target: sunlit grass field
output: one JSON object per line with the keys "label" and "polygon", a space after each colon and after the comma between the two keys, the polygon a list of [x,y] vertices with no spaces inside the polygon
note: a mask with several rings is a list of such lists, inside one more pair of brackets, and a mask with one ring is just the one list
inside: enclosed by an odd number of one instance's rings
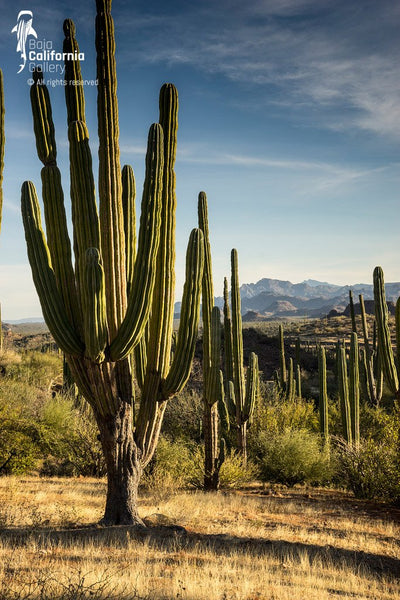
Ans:
{"label": "sunlit grass field", "polygon": [[241,600],[276,599],[396,599],[400,597],[400,512],[385,506],[356,500],[346,493],[319,489],[254,488],[249,490],[212,493],[184,492],[141,496],[140,511],[153,524],[139,533],[128,527],[102,528],[96,524],[102,515],[105,493],[105,482],[94,479],[50,479],[5,477],[0,479],[0,598],[5,599],[133,599]]}

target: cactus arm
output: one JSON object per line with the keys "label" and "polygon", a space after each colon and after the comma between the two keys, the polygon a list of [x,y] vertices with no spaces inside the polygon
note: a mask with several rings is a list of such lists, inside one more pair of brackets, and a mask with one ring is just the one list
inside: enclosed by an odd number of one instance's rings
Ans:
{"label": "cactus arm", "polygon": [[346,355],[345,350],[342,346],[340,349],[339,372],[339,395],[340,399],[343,433],[345,439],[349,445],[352,441],[351,418],[349,400],[349,394],[347,374]]}
{"label": "cactus arm", "polygon": [[156,281],[151,312],[152,316],[148,349],[148,361],[153,371],[157,372],[160,380],[167,376],[170,366],[170,362],[173,328],[175,277],[174,267],[175,255],[175,214],[176,208],[175,175],[174,166],[176,157],[178,101],[177,90],[172,84],[164,84],[160,90],[159,105],[159,120],[164,133],[164,164],[160,240],[157,258]]}
{"label": "cactus arm", "polygon": [[72,217],[74,228],[74,247],[76,266],[76,275],[79,295],[84,313],[86,308],[83,302],[85,282],[86,249],[91,248],[100,248],[100,232],[96,201],[91,152],[89,146],[89,136],[85,122],[75,121],[69,125],[68,131],[70,155],[70,182]]}
{"label": "cactus arm", "polygon": [[370,347],[368,331],[368,326],[363,295],[361,293],[359,296],[361,316],[365,352],[364,353],[364,369],[367,381],[367,394],[370,402],[377,405],[377,392],[373,369],[373,358]]}
{"label": "cactus arm", "polygon": [[241,306],[238,272],[238,261],[237,250],[233,249],[231,253],[231,287],[232,319],[233,365],[236,405],[238,413],[238,423],[240,420],[240,414],[243,409],[245,393],[244,386],[243,359],[243,346],[242,329]]}
{"label": "cactus arm", "polygon": [[[232,326],[230,310],[229,303],[229,298],[228,283],[227,278],[224,278],[224,350],[225,372],[226,380],[229,386],[229,381],[233,381],[233,362],[232,339]],[[227,390],[228,393],[228,387]]]}
{"label": "cactus arm", "polygon": [[396,395],[399,394],[399,382],[393,354],[390,332],[388,322],[388,312],[385,291],[383,270],[379,266],[374,269],[374,289],[375,311],[375,316],[377,327],[378,346],[381,360],[382,368],[386,382],[391,392]]}
{"label": "cactus arm", "polygon": [[136,375],[137,383],[140,389],[143,390],[145,378],[147,363],[147,350],[148,336],[149,328],[147,323],[144,334],[141,338],[139,342],[134,348],[135,371]]}
{"label": "cactus arm", "polygon": [[94,363],[99,363],[103,361],[105,357],[104,352],[107,344],[108,336],[106,311],[105,302],[105,290],[104,271],[101,264],[99,252],[97,248],[89,248],[86,252],[86,267],[85,272],[86,284],[82,292],[86,295],[84,303],[86,308],[84,316],[85,353]]}
{"label": "cactus arm", "polygon": [[47,241],[58,288],[62,296],[69,318],[76,329],[80,332],[82,318],[79,306],[75,283],[75,277],[71,255],[71,247],[64,204],[64,198],[61,181],[61,175],[56,162],[56,149],[55,134],[49,93],[43,82],[42,74],[36,71],[33,75],[34,83],[30,89],[30,93],[36,144],[38,155],[44,166],[41,172],[42,189],[47,237]]}
{"label": "cactus arm", "polygon": [[122,172],[122,200],[124,219],[124,224],[126,251],[126,268],[127,290],[128,297],[132,286],[134,273],[134,267],[136,256],[136,224],[135,201],[136,194],[135,179],[132,167],[129,165],[124,165]]}
{"label": "cactus arm", "polygon": [[[148,139],[148,148],[146,158],[146,174],[143,192],[137,255],[132,283],[129,296],[127,312],[117,334],[110,347],[110,354],[111,360],[119,360],[127,356],[137,344],[143,334],[150,312],[157,271],[156,266],[156,257],[159,246],[160,214],[160,207],[162,188],[163,160],[163,134],[161,126],[156,123],[150,127]],[[133,240],[127,240],[129,244]]]}
{"label": "cactus arm", "polygon": [[236,400],[235,395],[234,384],[231,380],[228,383],[228,397],[227,395],[228,400],[227,405],[229,414],[232,420],[236,421]]}
{"label": "cactus arm", "polygon": [[[220,311],[218,307],[213,307],[211,315],[211,319],[209,335],[210,341],[210,360],[207,381],[204,381],[205,395],[205,400],[209,405],[213,405],[218,400],[219,388],[220,356],[221,332]],[[203,340],[204,338],[204,330],[203,332]]]}
{"label": "cactus arm", "polygon": [[96,18],[96,34],[98,97],[97,107],[98,117],[99,151],[99,205],[101,228],[101,244],[107,288],[106,287],[107,316],[111,341],[115,338],[118,328],[122,321],[126,311],[126,287],[125,242],[123,219],[119,135],[118,105],[116,93],[117,87],[115,52],[114,23],[111,14],[111,0],[96,0],[97,13]]}
{"label": "cactus arm", "polygon": [[195,228],[191,233],[188,246],[186,261],[186,277],[183,294],[177,345],[170,370],[162,386],[164,399],[182,390],[190,374],[190,370],[194,354],[198,330],[201,289],[204,261],[204,244],[202,231]]}
{"label": "cactus arm", "polygon": [[280,386],[282,390],[285,390],[286,383],[288,378],[286,366],[285,354],[284,343],[284,337],[283,326],[279,324],[278,331],[279,348],[280,364]]}
{"label": "cactus arm", "polygon": [[229,432],[230,428],[229,410],[225,398],[224,383],[224,379],[222,371],[220,369],[219,376],[218,401],[218,413],[220,421],[221,431],[221,435],[224,436]]}
{"label": "cactus arm", "polygon": [[356,322],[355,314],[355,310],[353,298],[353,293],[351,289],[349,289],[349,303],[351,319],[352,327],[352,332],[353,332],[357,333]]}
{"label": "cactus arm", "polygon": [[51,264],[50,253],[42,230],[39,206],[35,188],[32,182],[23,182],[21,193],[21,199],[22,213],[29,258],[34,281],[46,322],[54,338],[64,352],[74,355],[81,355],[84,347],[68,318],[59,292],[57,288],[55,276]]}
{"label": "cactus arm", "polygon": [[0,232],[1,230],[2,215],[3,195],[3,190],[2,186],[3,178],[4,161],[5,141],[5,135],[4,118],[5,114],[4,101],[4,96],[3,73],[0,68]]}
{"label": "cactus arm", "polygon": [[353,443],[358,446],[360,441],[359,422],[359,358],[357,333],[353,332],[351,338],[349,362],[349,397],[351,418],[352,438]]}
{"label": "cactus arm", "polygon": [[301,375],[301,369],[299,364],[297,364],[296,369],[296,393],[297,397],[301,399],[302,397]]}
{"label": "cactus arm", "polygon": [[[79,60],[65,60],[65,80],[71,83],[64,86],[65,90],[65,96],[67,111],[67,122],[69,126],[72,121],[80,121],[85,122],[85,103],[83,85],[75,85],[71,82],[78,82],[82,81],[81,69]],[[63,53],[79,54],[79,47],[75,37],[75,25],[71,19],[66,19],[63,24],[63,29],[65,37],[63,44]]]}
{"label": "cactus arm", "polygon": [[320,345],[318,355],[319,379],[319,406],[320,428],[321,435],[323,436],[324,442],[326,445],[329,440],[328,406],[327,386],[326,359],[325,348]]}
{"label": "cactus arm", "polygon": [[242,417],[242,421],[250,421],[253,415],[257,397],[258,389],[258,380],[259,376],[258,361],[258,357],[253,351],[250,355],[249,364],[246,380],[246,393]]}
{"label": "cactus arm", "polygon": [[214,299],[212,272],[211,251],[209,238],[208,215],[207,199],[205,192],[200,192],[198,198],[198,219],[199,227],[202,231],[204,236],[204,271],[202,285],[202,310],[203,332],[203,375],[205,383],[205,387],[207,390],[208,384],[209,371],[211,367],[211,345],[212,343],[210,334],[211,330],[211,314],[213,309]]}

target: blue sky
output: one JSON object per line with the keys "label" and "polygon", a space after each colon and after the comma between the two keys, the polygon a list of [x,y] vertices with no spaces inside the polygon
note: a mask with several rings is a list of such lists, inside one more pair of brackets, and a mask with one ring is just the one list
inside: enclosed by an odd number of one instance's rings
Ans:
{"label": "blue sky", "polygon": [[[383,265],[387,281],[400,280],[398,261],[399,227],[397,218],[400,176],[400,45],[398,41],[400,5],[390,0],[366,0],[354,2],[335,0],[255,0],[246,4],[235,0],[162,1],[114,0],[113,9],[116,31],[122,162],[134,166],[139,198],[142,190],[145,145],[149,125],[158,119],[158,90],[166,80],[176,84],[180,99],[177,175],[177,284],[180,291],[184,270],[184,253],[189,233],[197,220],[197,194],[202,189],[208,193],[215,293],[221,296],[223,277],[230,274],[230,249],[238,248],[241,283],[250,283],[267,276],[297,282],[310,278],[341,284],[371,282],[374,265]],[[0,63],[5,79],[6,131],[3,222],[0,238],[0,296],[4,319],[40,316],[40,308],[31,280],[20,214],[20,186],[26,178],[35,182],[40,193],[40,164],[36,154],[29,100],[29,64],[17,75],[21,62],[12,30],[20,10],[31,10],[38,40],[51,40],[54,50],[62,50],[62,22],[67,16],[74,20],[81,51],[85,53],[83,76],[95,80],[94,29],[95,0],[85,0],[53,3],[48,0],[19,4],[0,1]],[[60,165],[66,196],[69,183],[64,90],[58,86],[51,89]],[[86,85],[87,115],[93,155],[97,155],[96,89]],[[48,74],[46,78],[54,80],[60,76]]]}

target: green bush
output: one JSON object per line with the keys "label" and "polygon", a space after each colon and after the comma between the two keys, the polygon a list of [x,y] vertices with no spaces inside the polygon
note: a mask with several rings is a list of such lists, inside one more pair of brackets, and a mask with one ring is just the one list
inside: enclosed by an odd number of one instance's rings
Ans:
{"label": "green bush", "polygon": [[389,440],[378,442],[371,439],[362,441],[358,447],[343,445],[340,454],[340,473],[345,484],[358,498],[381,500],[396,503],[400,503],[400,468],[399,464],[400,454],[397,447]]}
{"label": "green bush", "polygon": [[262,481],[282,483],[291,486],[298,483],[305,483],[322,484],[326,483],[331,479],[333,472],[333,462],[330,452],[321,447],[321,439],[319,435],[308,431],[288,429],[282,432],[262,432],[258,437],[257,444],[258,450],[257,454],[261,477]]}
{"label": "green bush", "polygon": [[91,408],[87,405],[77,409],[74,404],[74,400],[70,397],[61,394],[46,401],[43,407],[41,417],[41,447],[44,458],[40,471],[40,475],[53,476],[90,476],[99,477],[105,475],[106,470],[100,442],[98,438],[98,429]]}

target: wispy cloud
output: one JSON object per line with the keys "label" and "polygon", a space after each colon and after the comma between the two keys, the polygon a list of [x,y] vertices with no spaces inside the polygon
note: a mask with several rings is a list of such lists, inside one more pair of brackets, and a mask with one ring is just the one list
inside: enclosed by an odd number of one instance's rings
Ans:
{"label": "wispy cloud", "polygon": [[[153,16],[135,15],[118,23],[121,28],[131,28],[133,36],[139,26],[144,34],[140,36],[134,51],[140,62],[187,65],[211,74],[219,74],[242,85],[258,86],[257,99],[263,93],[265,103],[291,107],[295,113],[306,106],[316,109],[315,118],[319,124],[330,128],[355,127],[372,131],[379,134],[400,137],[400,80],[398,73],[400,50],[394,25],[400,9],[387,0],[378,3],[372,0],[366,0],[362,6],[340,0],[335,3],[319,0],[259,0],[246,6],[241,2],[224,0],[216,6],[212,3],[189,4],[180,14]],[[131,61],[133,51],[130,47],[129,56]]]}

